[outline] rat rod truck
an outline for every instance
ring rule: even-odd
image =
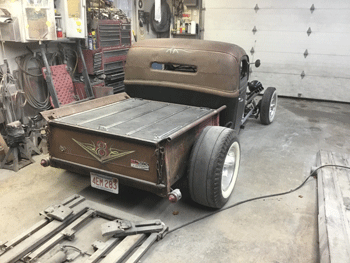
[[[220,208],[228,201],[237,180],[241,155],[240,146],[237,135],[241,127],[249,117],[260,117],[262,124],[269,124],[274,120],[277,103],[276,88],[267,88],[258,104],[254,98],[264,89],[259,81],[248,82],[250,69],[249,58],[243,49],[236,45],[226,43],[200,40],[158,39],[138,42],[129,50],[125,67],[125,80],[126,92],[44,112],[42,114],[47,121],[47,136],[50,158],[42,160],[42,165],[61,168],[90,175],[92,187],[117,193],[121,185],[127,185],[151,192],[175,202],[182,197],[178,189],[173,190],[172,186],[183,176],[187,177],[191,197],[195,202],[209,207]],[[260,66],[259,59],[254,65]]]

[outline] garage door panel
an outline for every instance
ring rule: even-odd
[[[270,87],[276,87],[277,91],[279,95],[290,96],[297,96],[301,89],[300,88],[301,84],[301,80],[300,76],[294,75],[289,75],[272,73],[266,74],[268,73],[253,72],[251,76],[251,80],[258,80],[262,83],[265,88]],[[287,85],[285,84],[288,83]]]
[[[277,31],[300,32],[306,33],[309,27],[310,27],[313,32],[342,33],[350,33],[350,9],[345,9],[341,10],[337,9],[323,9],[311,14],[309,9],[283,9],[279,10],[271,9],[266,9],[258,12],[258,13],[251,17],[251,20],[258,30],[267,31]],[[249,21],[249,16],[244,19]]]
[[[296,75],[301,76],[302,72],[308,76],[314,76],[326,78],[328,77],[341,78],[345,79],[350,80],[350,74],[348,69],[349,67],[340,70],[336,67],[332,67],[332,65],[323,66],[323,64],[299,63],[293,61],[293,63],[289,61],[285,61],[287,63],[282,63],[284,62],[283,58],[275,63],[270,61],[266,63],[262,60],[261,65],[258,69],[253,67],[252,70],[254,73],[256,72],[269,74],[272,73],[290,75]]]
[[[284,64],[277,64],[279,63],[274,64],[268,63],[264,63],[257,69],[252,68],[253,73],[257,72],[270,74],[271,73],[281,74],[290,75],[296,75],[300,76],[301,72],[300,69],[301,68],[297,66],[299,65],[293,64],[288,65]]]
[[[312,5],[313,3],[315,7],[315,12],[316,10],[325,9],[339,9],[337,10],[349,9],[350,7],[350,1],[345,0],[331,0],[333,1],[325,0],[315,0],[317,1],[312,1]]]
[[[206,1],[205,26],[204,39],[208,39],[238,44],[245,49],[252,61],[257,58],[261,59],[261,67],[257,69],[253,68],[252,76],[259,75],[262,79],[271,82],[270,86],[283,85],[283,94],[289,96],[296,96],[301,93],[306,97],[320,99],[327,99],[350,102],[350,93],[346,83],[350,80],[350,48],[349,42],[350,38],[350,1],[338,0],[334,1],[322,0],[310,1],[264,0],[260,1],[219,0],[215,1]],[[323,89],[329,89],[331,85],[335,92],[330,96]],[[347,87],[347,95],[343,96],[342,88]],[[257,12],[253,9],[257,3],[260,8]],[[310,8],[313,3],[316,9],[311,13]],[[307,29],[311,27],[311,35],[307,34]],[[304,79],[300,76],[302,72],[306,73]],[[257,31],[254,35],[252,30],[255,26]],[[253,55],[249,52],[254,48]],[[306,49],[308,54],[304,56]]]
[[[307,36],[306,32],[281,32],[259,31],[254,35],[249,31],[235,31],[223,29],[219,29],[214,31],[208,32],[209,30],[205,31],[204,38],[207,40],[214,40],[237,44],[249,50],[253,47],[256,51],[265,52],[294,53],[303,54],[306,49],[314,54],[341,55],[350,55],[350,46],[348,42],[350,38],[350,34],[328,33],[319,33],[317,32],[313,33],[309,36]]]
[[[301,93],[301,97],[319,99],[323,100],[350,101],[350,89],[348,86],[348,80],[340,78],[328,78],[309,76],[311,77],[305,76],[302,80],[300,76],[296,76],[270,73],[270,74],[255,72],[251,75],[251,80],[256,79],[262,82],[262,83],[265,88],[271,86],[276,87],[278,94],[285,96],[297,97]],[[317,86],[319,88],[309,88]]]
[[[205,21],[210,21],[210,23],[205,22],[205,30],[211,31],[225,29],[225,30],[250,31],[255,27],[256,27],[258,31],[274,31],[299,32],[306,33],[306,32],[310,26],[312,32],[339,33],[350,33],[350,10],[327,10],[323,9],[310,15],[310,11],[306,9],[302,10],[295,9],[291,10],[283,9],[278,11],[270,9],[263,10],[256,14],[255,14],[254,10],[242,9],[208,9],[206,12],[206,17]],[[220,17],[225,17],[224,23],[221,19],[214,19]]]
[[[280,1],[272,0],[261,0],[263,1],[251,0],[240,1],[226,0],[215,1],[209,0],[205,0],[205,7],[209,9],[224,8],[228,8],[232,9],[239,8],[254,9],[257,3],[260,9],[269,8],[277,9],[281,8],[286,9],[284,8],[292,9],[299,8],[303,8],[310,9],[311,5],[318,1],[292,0],[294,1],[286,0],[278,0]]]
[[[213,0],[205,0],[204,5],[206,9],[250,9],[254,10],[255,5],[256,7],[257,1],[255,0],[235,1],[229,0],[211,1]]]
[[[310,11],[306,9],[282,9],[278,10],[272,9],[265,9],[258,12],[255,16],[257,18],[254,18],[256,25],[255,25],[258,30],[267,31],[277,31],[298,32],[306,32],[310,21],[308,17]]]
[[[222,8],[224,9],[227,8],[233,9],[238,8],[244,8],[248,9],[250,8],[254,9],[254,8],[258,3],[259,12],[264,9],[307,9],[310,11],[311,7],[314,3],[315,11],[322,9],[350,9],[350,1],[345,0],[331,0],[333,1],[325,0],[313,0],[315,1],[307,0],[309,1],[301,0],[292,0],[294,1],[286,0],[261,0],[263,1],[251,0],[240,1],[234,0],[219,0],[214,1],[210,0],[205,0],[205,7],[209,9]]]
[[[310,17],[310,22],[308,27],[311,27],[312,31],[316,32],[335,33],[350,34],[350,9],[322,9],[314,12]]]
[[[233,43],[250,50],[253,46],[256,51],[269,52],[281,52],[300,53],[304,53],[306,45],[308,39],[304,35],[304,33],[296,32],[291,33],[289,32],[270,32],[266,31],[264,32],[258,31],[255,35],[250,31],[235,31],[224,29],[218,29],[214,31],[205,30],[204,39],[209,40],[223,41],[224,42]],[[305,38],[301,44],[300,42],[301,38]]]
[[[348,34],[331,33],[315,32],[308,37],[306,33],[300,32],[280,32],[258,31],[256,34],[256,50],[259,51],[300,53],[301,50],[303,54],[306,49],[308,49],[308,51],[312,50],[314,54],[341,55],[350,54],[350,47],[348,44],[349,38]]]
[[[292,0],[294,1],[286,0],[264,0],[262,1],[256,1],[258,4],[259,8],[264,9],[264,8],[279,9],[307,9],[310,11],[311,6],[314,5],[315,9],[315,11],[321,9],[343,9],[350,8],[350,2],[346,0],[331,0],[333,1],[325,0],[309,0],[305,1],[301,0]],[[236,1],[231,1],[234,2]]]
[[[307,75],[302,81],[302,86],[303,91],[302,95],[303,97],[320,99],[341,101],[350,102],[350,89],[348,84],[350,79],[338,78],[329,76],[327,77],[307,76]]]
[[[252,71],[273,73],[290,74],[295,74],[300,76],[303,70],[306,75],[311,75],[315,76],[326,77],[330,76],[338,78],[345,78],[350,79],[350,61],[348,58],[340,56],[325,56],[311,55],[306,58],[302,55],[297,54],[283,53],[255,52],[254,56],[250,56],[252,61],[259,59],[261,60],[261,66],[258,68],[252,67]]]
[[[337,59],[333,57],[330,56],[328,61],[326,64],[327,58],[319,58],[319,60],[314,62],[313,63],[311,59],[306,61],[304,66],[304,70],[305,74],[315,76],[325,77],[345,78],[349,80],[350,80],[350,65],[349,61],[342,63],[340,60],[337,64]]]
[[[306,32],[309,24],[310,24],[310,19],[306,19],[306,14],[310,12],[309,10],[279,10],[278,13],[274,10],[268,9],[260,11],[256,15],[254,10],[242,9],[208,9],[205,14],[206,18],[205,21],[210,21],[210,23],[205,23],[205,30],[214,30],[223,28],[227,30],[243,30],[252,31],[255,25],[258,30],[281,31],[287,31]],[[214,19],[220,17],[225,17],[224,23],[221,19]]]
[[[256,68],[252,64],[252,69],[255,73],[255,71],[272,72],[286,74],[301,74],[300,68],[302,68],[305,61],[304,57],[300,55],[296,54],[286,53],[279,53],[259,52],[255,52],[254,56],[250,56],[252,62],[256,60],[256,59],[260,59],[261,63],[260,67]]]
[[[310,40],[305,37],[306,33],[298,32],[281,32],[261,31],[256,32],[256,41],[255,50],[261,52],[268,52],[275,53],[273,52],[292,53],[303,53],[307,46],[307,42]]]

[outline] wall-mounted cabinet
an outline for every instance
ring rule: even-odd
[[[62,29],[63,37],[70,38],[87,38],[86,13],[86,1],[82,0],[55,0],[56,12],[56,19],[57,27]]]
[[[53,0],[0,0],[0,7],[3,11],[1,15],[0,27],[1,33],[1,40],[20,42],[55,40],[56,38],[56,31],[54,9],[54,4]],[[9,18],[5,21],[5,17]]]
[[[87,38],[86,13],[86,4],[85,0],[6,0],[0,0],[0,40],[7,41],[21,42],[42,41],[55,40],[59,37],[72,38]]]

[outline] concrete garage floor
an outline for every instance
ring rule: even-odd
[[[140,262],[297,262],[318,262],[317,192],[315,179],[310,179],[302,189],[288,195],[251,202],[222,212],[170,234],[151,248]],[[350,152],[350,105],[289,99],[280,99],[275,122],[269,126],[262,126],[258,120],[251,119],[239,135],[242,149],[242,157],[239,178],[228,205],[253,197],[289,190],[299,185],[309,173],[311,167],[315,165],[316,152],[321,149],[339,152]],[[193,203],[186,195],[178,204],[171,204],[166,200],[146,192],[122,186],[119,196],[91,188],[88,177],[53,168],[43,168],[38,164],[42,156],[36,156],[37,162],[15,173],[7,170],[0,170],[0,241],[9,240],[39,220],[38,212],[51,204],[56,203],[73,194],[80,194],[91,200],[149,219],[159,218],[172,229],[187,222],[214,211]],[[175,210],[178,214],[172,215]]]

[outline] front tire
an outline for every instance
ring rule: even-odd
[[[272,123],[275,117],[277,106],[277,95],[276,88],[270,87],[268,87],[264,93],[261,101],[260,112],[260,119],[262,123],[263,124],[268,125]]]
[[[228,128],[217,126],[209,126],[204,129],[195,143],[191,153],[189,168],[189,189],[192,200],[205,206],[216,208],[221,208],[226,204],[233,191],[237,179],[240,162],[240,145],[234,131]]]

